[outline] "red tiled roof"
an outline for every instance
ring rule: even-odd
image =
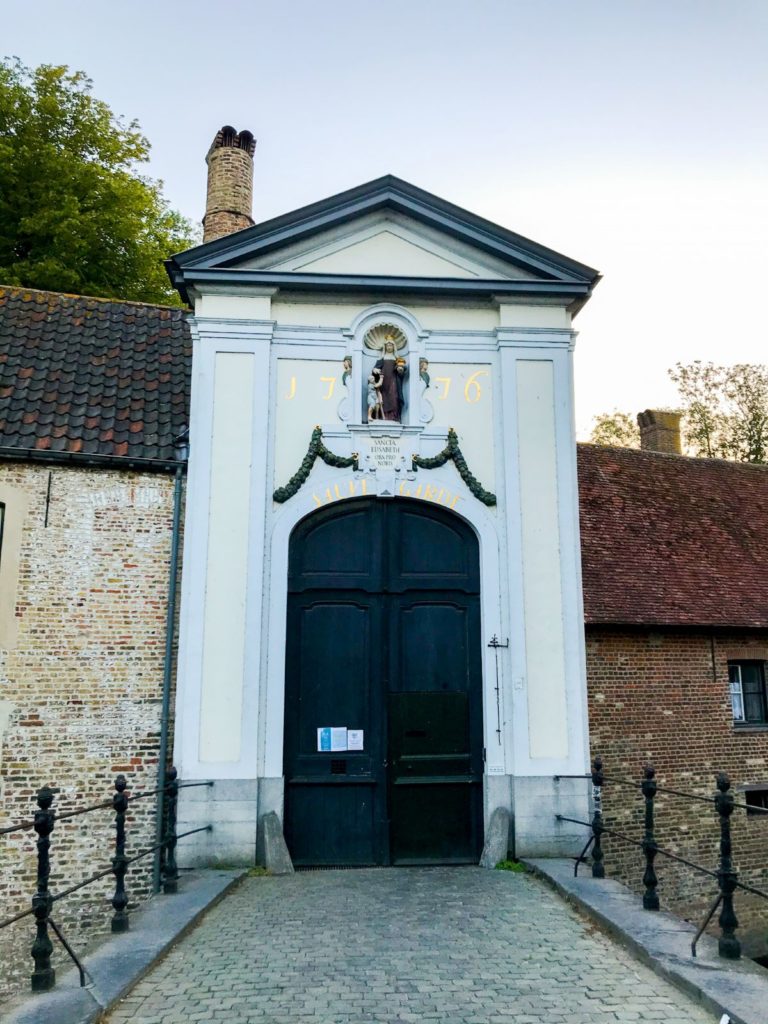
[[[189,393],[191,342],[183,309],[0,286],[0,446],[7,448],[132,459],[173,460],[173,441],[189,423]]]
[[[697,626],[768,627],[768,467],[580,444],[578,453],[585,616],[587,623]],[[191,343],[185,313],[181,309],[0,286],[0,448],[84,457],[103,456],[173,461],[173,440],[188,426]]]
[[[768,466],[763,466],[579,444],[578,455],[585,618],[587,623],[654,624],[697,626],[768,627]]]

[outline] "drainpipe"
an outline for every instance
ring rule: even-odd
[[[174,440],[174,452],[177,464],[174,481],[174,500],[166,624],[166,636],[164,660],[160,739],[157,784],[158,789],[155,830],[155,846],[163,841],[164,791],[166,783],[173,645],[175,618],[181,512],[182,480],[189,452],[188,427]],[[153,873],[153,892],[160,892],[162,849],[157,849],[154,856]]]

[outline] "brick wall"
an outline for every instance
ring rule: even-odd
[[[161,475],[0,463],[0,501],[6,500],[6,536],[12,538],[0,555],[0,581],[5,588],[15,584],[15,636],[0,628],[5,644],[0,650],[0,827],[30,816],[36,789],[47,783],[57,791],[55,804],[61,811],[111,798],[115,774],[122,771],[136,790],[154,788],[156,778],[173,501],[173,478]],[[114,839],[110,810],[57,823],[52,837],[50,890],[54,893],[109,865]],[[35,835],[30,831],[0,837],[0,919],[27,908],[35,885]],[[55,917],[76,949],[109,926],[109,878],[56,905]],[[0,932],[0,995],[27,984],[32,965],[29,950],[34,932],[29,918]],[[154,843],[154,799],[136,802],[129,817],[130,846],[135,850]],[[151,856],[129,869],[128,882],[132,904],[148,895]],[[17,567],[13,567],[12,535],[15,516],[23,516]],[[54,938],[54,961],[61,970],[67,965],[67,957]]]
[[[207,158],[209,166],[207,190],[206,211],[203,221],[205,243],[219,237],[245,228],[253,224],[251,216],[253,185],[253,157],[247,150],[233,147],[212,148]]]
[[[768,783],[768,730],[735,730],[730,705],[727,665],[728,658],[767,657],[768,634],[735,635],[726,633],[624,630],[590,627],[587,631],[587,665],[591,750],[604,758],[606,775],[640,780],[645,763],[655,765],[658,783],[707,796],[714,795],[716,774],[723,770],[730,775],[736,800],[745,800],[740,785]],[[719,830],[713,807],[660,794],[656,802],[657,844],[712,870],[717,869]],[[658,856],[656,860],[661,905],[699,923],[717,894],[716,881]],[[747,816],[745,811],[733,812],[734,859],[742,880],[768,892],[768,816]],[[644,805],[640,794],[608,783],[603,794],[605,823],[642,840]],[[748,956],[768,955],[768,902],[737,892],[736,911],[742,925],[740,934]],[[606,836],[606,870],[642,892],[643,852]]]

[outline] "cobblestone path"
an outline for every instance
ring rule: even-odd
[[[610,1022],[659,1022],[663,1024],[716,1024],[715,1019],[596,930],[540,882],[526,875],[472,868],[425,868],[306,872],[283,878],[249,878],[203,919],[108,1017],[109,1024],[186,1024],[223,1021],[229,1024],[422,1024],[606,1024]]]

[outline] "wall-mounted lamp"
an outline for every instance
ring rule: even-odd
[[[185,427],[183,431],[174,439],[173,446],[175,459],[179,462],[186,462],[189,457],[189,428]]]

